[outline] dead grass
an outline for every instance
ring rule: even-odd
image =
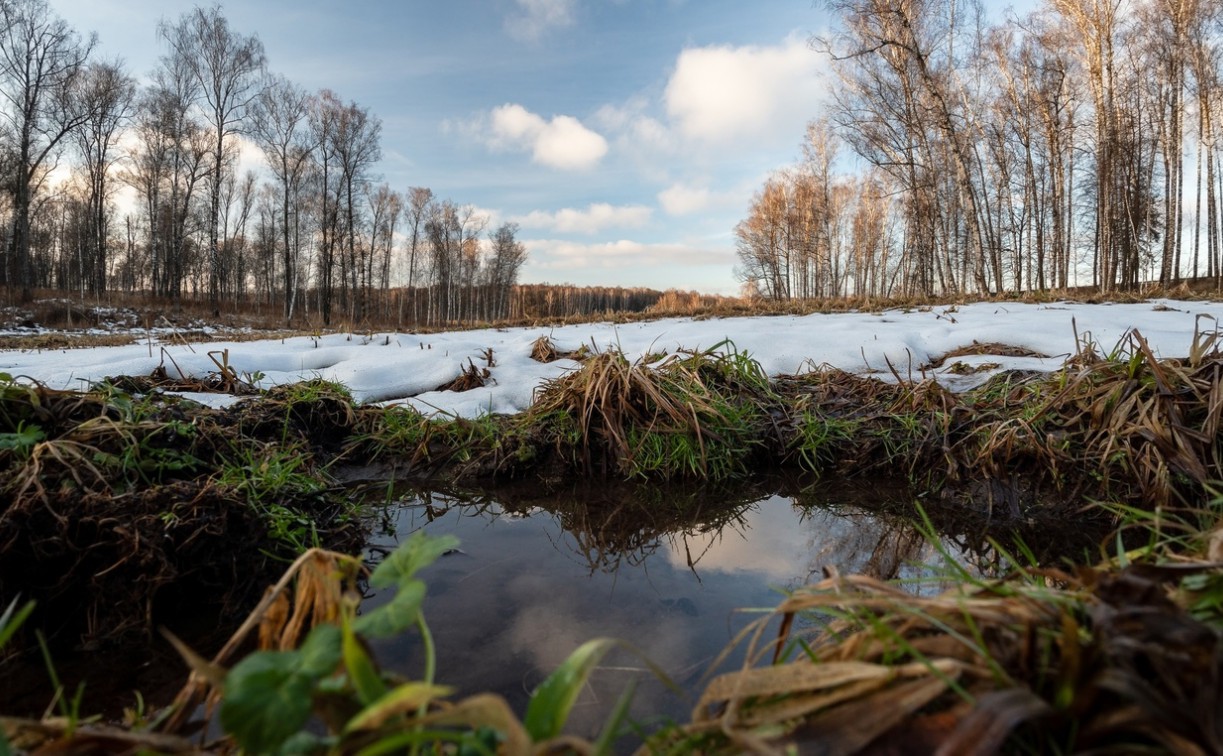
[[[563,351],[559,350],[549,336],[541,336],[532,343],[531,358],[537,362],[548,363],[563,359],[567,359],[582,362],[593,353],[584,345],[577,350]]]
[[[580,469],[633,476],[682,477],[686,475],[722,479],[746,472],[761,435],[757,426],[772,396],[766,379],[756,362],[720,344],[701,353],[677,353],[653,362],[644,359],[632,362],[616,350],[590,355],[580,369],[543,385],[522,422],[541,425],[563,454],[574,459]]]
[[[474,365],[474,361],[469,358],[467,366],[462,368],[460,374],[454,379],[440,386],[435,390],[444,391],[464,392],[485,386],[487,381],[491,376],[491,371],[486,367],[478,367]]]
[[[1223,650],[1217,606],[1208,624],[1190,613],[1182,585],[1191,576],[1223,576],[1223,563],[1177,553],[1174,563],[1112,561],[1092,569],[1017,568],[1006,578],[986,582],[958,572],[959,587],[934,597],[915,596],[893,583],[836,574],[794,593],[740,636],[749,646],[745,667],[709,681],[688,724],[665,732],[648,743],[650,750],[700,750],[706,753],[777,753],[817,742],[823,754],[889,753],[990,754],[1001,752],[1131,752],[1218,753],[1223,746]]]

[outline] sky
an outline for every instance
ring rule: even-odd
[[[822,365],[893,381],[892,369],[913,381],[931,376],[952,390],[968,390],[1003,370],[1058,371],[1076,351],[1076,337],[1096,344],[1101,352],[1109,353],[1136,328],[1160,358],[1188,356],[1196,331],[1212,333],[1223,319],[1223,303],[1158,300],[1126,304],[986,302],[946,307],[768,317],[674,318],[622,324],[590,323],[551,328],[523,327],[422,334],[366,333],[237,342],[187,345],[169,329],[132,332],[133,343],[125,346],[43,351],[0,351],[0,372],[35,379],[54,389],[78,389],[109,376],[145,376],[161,365],[174,378],[179,372],[202,380],[218,369],[214,357],[223,349],[229,365],[265,388],[319,377],[346,385],[358,401],[407,403],[425,414],[442,413],[472,418],[488,413],[513,414],[530,408],[536,388],[579,367],[572,359],[539,364],[530,357],[534,340],[549,336],[561,352],[592,345],[599,350],[619,349],[630,360],[683,350],[734,349],[753,357],[769,377],[800,373]],[[486,386],[463,392],[436,390],[458,377],[470,362],[483,367],[488,349],[495,357]],[[1029,355],[986,353],[955,358],[922,372],[948,352],[975,344],[1023,348]],[[226,395],[200,394],[191,397],[215,405],[233,401]]]
[[[826,28],[827,15],[811,0],[352,0],[250,0],[222,5],[233,29],[261,37],[271,70],[314,92],[325,88],[372,111],[383,121],[381,178],[399,191],[426,185],[439,197],[475,206],[495,224],[517,222],[529,255],[519,281],[690,289],[710,293],[735,294],[733,229],[769,173],[798,161],[806,123],[820,114],[830,80],[826,62],[807,42]],[[122,59],[133,74],[145,78],[165,51],[155,31],[160,19],[174,21],[197,5],[190,0],[50,0],[52,7],[79,31],[98,33],[98,56]]]

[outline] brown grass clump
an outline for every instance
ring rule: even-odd
[[[1017,516],[1037,506],[1104,498],[1155,506],[1198,503],[1211,480],[1223,480],[1223,360],[1218,333],[1198,333],[1188,356],[1182,359],[1157,359],[1140,332],[1131,332],[1108,352],[1087,341],[1062,370],[1054,374],[1007,372],[969,392],[956,395],[932,380],[911,381],[894,371],[892,382],[825,368],[777,379],[775,387],[791,407],[788,446],[795,461],[817,471],[829,469],[855,474],[900,466],[920,485],[972,506],[984,505]]]
[[[1201,563],[1170,569],[1138,566],[1069,572],[1028,568],[1000,581],[982,582],[962,575],[966,585],[935,597],[914,596],[891,584],[859,576],[832,576],[789,597],[772,614],[781,621],[776,639],[763,641],[768,616],[756,623],[745,668],[713,678],[700,698],[690,723],[650,741],[650,749],[698,749],[705,753],[778,753],[816,743],[823,754],[885,753],[990,754],[1015,747],[1036,752],[1121,752],[1155,748],[1178,753],[1218,753],[1223,746],[1223,651],[1217,630],[1194,618],[1172,599],[1178,578],[1190,572],[1219,574],[1221,564]],[[796,628],[814,623],[818,629],[801,634]]]
[[[454,379],[440,386],[435,390],[444,391],[464,392],[485,386],[492,373],[487,367],[478,367],[474,365],[474,361],[469,358],[467,367],[462,367],[459,375]]]
[[[746,472],[754,451],[761,447],[763,415],[774,397],[758,364],[742,353],[718,351],[728,344],[720,344],[706,351],[678,353],[653,363],[644,359],[632,362],[616,350],[590,356],[580,369],[541,386],[524,422],[536,423],[553,436],[560,453],[574,458],[582,470],[668,478],[694,476],[722,479]]]
[[[531,358],[537,362],[548,363],[563,359],[567,359],[582,362],[590,356],[591,352],[585,345],[576,350],[566,351],[560,351],[550,337],[541,336],[532,343]]]

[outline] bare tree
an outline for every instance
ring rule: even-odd
[[[380,136],[381,132],[381,121],[356,103],[350,103],[337,109],[334,129],[332,133],[332,145],[341,173],[341,187],[347,234],[347,254],[344,262],[351,279],[351,288],[354,294],[352,318],[356,320],[363,317],[367,299],[360,295],[357,284],[357,277],[362,266],[358,265],[357,252],[358,205],[356,199],[368,180],[370,168],[381,158]]]
[[[0,113],[13,138],[13,150],[7,188],[13,198],[13,219],[4,274],[7,285],[18,287],[22,301],[31,300],[34,278],[31,263],[31,207],[36,193],[47,171],[54,163],[64,140],[86,121],[88,114],[83,108],[79,93],[78,80],[95,43],[93,36],[84,40],[42,0],[3,0],[0,4],[0,93],[4,105]]]
[[[220,200],[226,141],[240,130],[246,112],[260,94],[266,61],[263,45],[256,35],[246,36],[232,31],[219,5],[208,8],[197,8],[183,15],[174,25],[164,21],[159,25],[159,33],[171,48],[171,57],[177,58],[196,77],[204,102],[207,119],[213,131],[210,217],[209,240],[209,300],[215,305],[218,297]]]
[[[207,158],[210,147],[204,127],[191,116],[196,83],[184,66],[178,64],[158,69],[154,74],[153,82],[140,101],[135,120],[136,143],[132,152],[129,168],[122,177],[140,193],[148,226],[147,247],[152,284],[155,292],[175,300],[181,298],[188,267],[188,240],[199,185],[207,172]]]
[[[506,318],[510,316],[510,292],[516,283],[520,269],[527,259],[527,251],[525,245],[517,239],[518,223],[505,222],[489,235],[491,247],[490,261],[487,268],[488,292],[486,296],[486,319]]]
[[[391,268],[395,234],[403,214],[403,200],[400,194],[391,189],[389,185],[382,184],[375,187],[367,187],[366,196],[370,214],[368,253],[364,275],[366,289],[372,289],[376,277],[379,286],[385,294],[390,288]],[[378,271],[375,276],[375,265]]]
[[[109,175],[119,155],[116,145],[134,110],[136,87],[134,79],[125,73],[118,62],[92,64],[86,67],[80,81],[79,89],[87,118],[76,134],[77,148],[81,155],[87,184],[90,215],[93,274],[89,287],[99,294],[107,289],[109,218],[107,203],[110,193]]]
[[[412,323],[419,323],[420,316],[419,307],[419,298],[415,289],[417,277],[423,266],[422,251],[426,239],[425,224],[431,216],[434,203],[433,191],[425,187],[411,187],[408,193],[408,199],[405,211],[407,228],[407,263],[408,267],[407,288],[412,300]],[[399,314],[399,323],[403,321],[402,298]]]
[[[859,153],[903,182],[912,198],[913,241],[931,240],[943,253],[932,256],[942,288],[956,290],[968,276],[979,291],[989,291],[999,272],[987,269],[987,252],[994,244],[980,181],[981,171],[975,144],[979,134],[976,97],[965,82],[978,62],[976,37],[970,37],[966,54],[957,48],[961,35],[977,27],[981,11],[976,0],[948,4],[939,0],[826,0],[826,6],[841,17],[844,30],[835,40],[817,40],[818,46],[832,56],[845,88],[835,118]],[[949,183],[950,193],[934,194],[942,182]],[[959,256],[959,270],[948,264],[953,256]]]
[[[260,94],[252,121],[251,132],[263,150],[278,184],[281,207],[281,244],[284,303],[284,315],[286,322],[292,319],[298,286],[297,278],[301,245],[301,206],[305,200],[303,194],[313,152],[319,146],[309,128],[310,98],[307,92],[283,77],[275,77]]]

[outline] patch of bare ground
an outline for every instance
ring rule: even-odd
[[[135,396],[110,383],[86,392],[57,391],[10,382],[0,384],[0,565],[0,595],[33,598],[39,603],[34,620],[56,643],[96,648],[122,638],[148,633],[183,600],[224,610],[248,605],[252,590],[284,559],[318,541],[346,549],[358,548],[363,534],[352,504],[322,467],[336,452],[331,438],[352,424],[351,398],[323,388],[274,389],[253,405],[218,411],[157,393]]]

